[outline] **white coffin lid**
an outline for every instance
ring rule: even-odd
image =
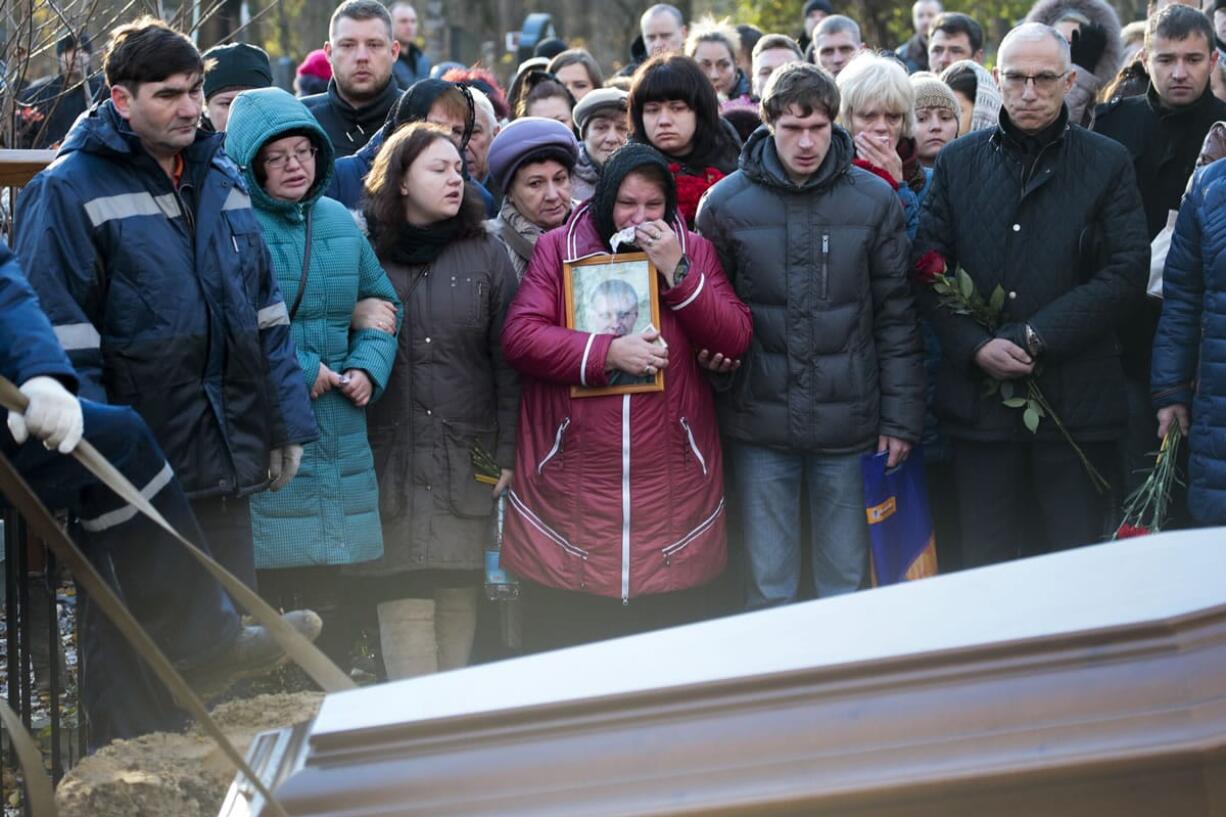
[[[1140,537],[854,594],[388,684],[328,696],[310,734],[317,737],[392,724],[410,724],[689,685],[1025,640],[1169,619],[1226,605],[1226,527]]]

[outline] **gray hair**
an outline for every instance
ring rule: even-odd
[[[908,139],[913,135],[915,122],[915,93],[905,69],[893,56],[880,56],[872,52],[863,52],[854,58],[839,74],[836,81],[840,96],[839,123],[851,133],[852,129],[851,116],[856,111],[866,111],[879,104],[887,113],[900,114],[903,118],[901,136]]]
[[[1004,66],[1004,58],[1007,48],[1018,42],[1039,42],[1048,39],[1057,44],[1061,55],[1063,68],[1066,72],[1072,67],[1070,47],[1068,41],[1053,27],[1045,24],[1034,22],[1021,24],[1007,33],[1000,45],[998,51],[998,71]]]
[[[834,34],[845,32],[850,32],[857,43],[861,42],[861,31],[858,23],[849,17],[842,15],[832,15],[824,18],[819,24],[813,35],[814,40],[823,35]]]
[[[681,11],[672,5],[662,3],[651,6],[644,12],[640,18],[640,30],[646,24],[648,20],[659,14],[666,13],[672,15],[679,26],[685,26],[685,20]]]
[[[485,118],[487,125],[493,133],[498,130],[498,122],[495,110],[488,96],[480,89],[472,86],[468,86],[468,90],[472,97],[474,104],[474,109],[475,113]]]

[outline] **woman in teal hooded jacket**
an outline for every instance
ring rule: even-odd
[[[356,604],[346,601],[340,566],[378,559],[383,554],[377,483],[366,428],[365,405],[379,398],[387,384],[396,355],[399,302],[393,287],[346,207],[322,195],[332,173],[333,149],[323,129],[300,101],[278,88],[245,91],[233,103],[226,138],[226,151],[242,169],[285,302],[291,305],[291,332],[320,430],[319,440],[306,446],[298,475],[280,493],[259,495],[252,504],[252,522],[260,591],[276,605],[309,600],[325,618],[324,649],[334,657],[347,661]],[[387,302],[379,322],[371,328],[350,329],[356,303],[369,297]]]

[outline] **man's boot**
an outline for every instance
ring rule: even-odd
[[[384,666],[388,680],[395,680],[434,673],[438,671],[438,648],[435,635],[435,601],[430,599],[401,599],[377,604],[381,649]]]
[[[216,697],[240,679],[263,676],[280,665],[289,658],[270,631],[261,625],[243,626],[226,650],[205,665],[188,672],[186,678],[191,687],[203,698]],[[309,641],[314,642],[322,630],[322,619],[311,610],[298,610],[283,614],[282,618]]]
[[[466,667],[470,661],[476,627],[477,605],[477,587],[439,589],[435,591],[435,630],[438,647],[438,670],[443,671]]]

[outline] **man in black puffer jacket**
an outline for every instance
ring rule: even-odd
[[[799,592],[802,510],[807,506],[811,524],[815,587],[819,597],[855,591],[867,577],[868,531],[864,509],[860,454],[887,449],[891,466],[906,458],[924,423],[924,378],[919,333],[906,276],[909,249],[901,206],[893,190],[876,175],[852,166],[854,150],[849,134],[832,123],[839,108],[839,93],[830,76],[812,64],[792,63],[775,71],[764,90],[762,109],[766,125],[752,134],[740,157],[740,169],[709,191],[697,216],[699,231],[713,242],[738,295],[751,307],[754,325],[751,349],[719,406],[721,431],[731,443],[728,454],[734,464],[729,493],[740,505],[738,518],[749,557],[748,606],[763,607],[796,600]],[[802,504],[801,485],[807,484],[808,495]]]
[[[1144,214],[1129,153],[1114,141],[1069,124],[1063,96],[1076,81],[1067,43],[1053,28],[1032,22],[1016,28],[1002,42],[997,70],[1004,101],[999,126],[952,142],[938,157],[932,188],[922,210],[914,257],[936,250],[951,269],[963,267],[985,298],[999,284],[1006,293],[1002,325],[994,336],[972,319],[940,306],[930,287],[920,287],[919,303],[940,337],[942,356],[935,408],[954,444],[954,467],[962,518],[965,566],[989,564],[1033,552],[1092,543],[1101,537],[1108,498],[1095,490],[1073,448],[1060,436],[1051,417],[1042,419],[1036,435],[1025,429],[1022,411],[1003,406],[1000,396],[983,397],[986,380],[1016,381],[1032,375],[1072,436],[1101,473],[1110,473],[1114,443],[1123,433],[1127,411],[1119,348],[1114,331],[1118,316],[1144,294],[1149,257]]]

